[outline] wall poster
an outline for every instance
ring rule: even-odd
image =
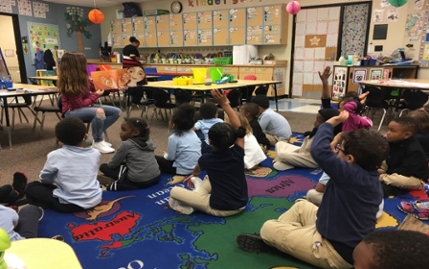
[[[353,76],[352,83],[355,84],[359,84],[361,81],[366,80],[367,72],[367,70],[365,69],[355,69],[353,72]]]
[[[27,24],[29,33],[30,43],[30,49],[32,56],[39,50],[54,49],[55,45],[56,46],[60,47],[60,43],[58,26],[59,25],[28,22]]]
[[[332,90],[332,94],[331,99],[333,100],[337,100],[345,94],[345,88],[347,77],[347,67],[337,67],[337,65],[334,69],[333,80]]]
[[[383,73],[383,69],[381,68],[372,68],[370,71],[370,80],[378,80],[382,79]]]

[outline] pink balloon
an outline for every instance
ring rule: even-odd
[[[297,1],[292,1],[288,3],[286,7],[286,11],[290,14],[294,15],[298,13],[300,11],[301,7],[300,3]]]

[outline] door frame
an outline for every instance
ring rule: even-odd
[[[306,6],[301,8],[304,9],[324,8],[335,7],[340,7],[340,16],[339,29],[338,36],[341,37],[343,33],[344,15],[344,10],[345,6],[355,5],[360,4],[369,4],[369,14],[367,28],[366,32],[364,54],[368,53],[367,52],[367,44],[368,44],[370,28],[372,15],[372,1],[363,1],[361,2],[355,2],[339,4],[330,4],[324,5]],[[293,80],[293,76],[294,70],[293,72],[294,57],[295,47],[296,21],[297,15],[293,15],[292,39],[291,42],[290,66],[289,75],[289,86],[288,97],[293,98],[292,94]],[[341,38],[338,38],[337,51],[336,55],[340,55],[341,51]]]
[[[27,78],[25,61],[24,57],[23,44],[22,46],[20,27],[19,22],[19,18],[17,14],[4,13],[0,12],[0,16],[7,16],[12,18],[13,27],[15,40],[15,45],[16,49],[15,52],[17,56],[19,67],[21,82],[22,83],[27,83]]]

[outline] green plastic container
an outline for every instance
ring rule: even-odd
[[[218,67],[214,68],[210,68],[210,73],[212,82],[216,82],[216,81],[221,79],[222,77],[223,72],[224,68]]]

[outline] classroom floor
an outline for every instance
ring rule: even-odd
[[[321,101],[319,100],[307,99],[286,99],[286,98],[278,101],[278,103],[279,111],[288,112],[306,113],[311,114],[317,114],[318,111],[321,107]],[[270,104],[271,108],[275,110],[275,102],[271,100]]]

